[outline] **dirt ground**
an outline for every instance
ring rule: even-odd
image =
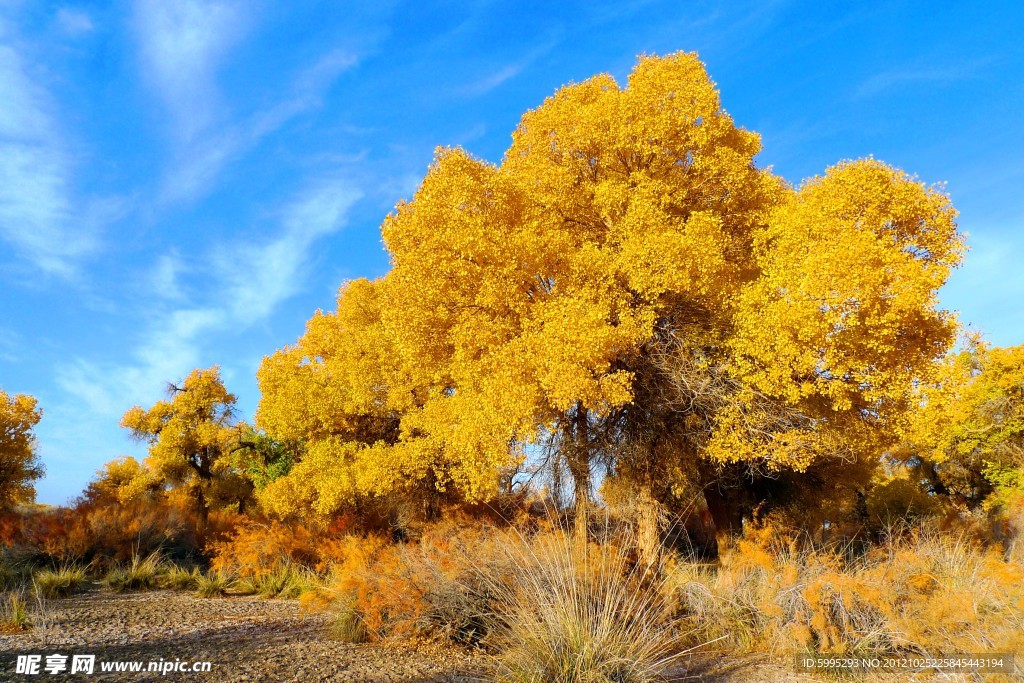
[[[94,589],[73,597],[48,601],[44,626],[18,635],[0,635],[0,681],[58,680],[62,678],[85,681],[201,680],[210,682],[305,681],[461,683],[488,679],[490,664],[486,655],[435,646],[350,645],[329,637],[323,616],[300,615],[297,602],[253,597],[199,598],[187,593],[166,591],[114,594]],[[101,662],[140,661],[146,669],[151,661],[211,662],[209,673],[101,673]],[[72,655],[96,655],[93,675],[48,674],[44,669],[47,655],[66,654],[69,671]],[[16,675],[17,654],[43,654],[39,675]]]
[[[89,681],[206,681],[210,683],[260,682],[461,683],[493,680],[492,660],[484,653],[434,645],[370,644],[346,644],[330,637],[324,616],[300,614],[298,602],[254,597],[199,598],[189,593],[168,591],[114,594],[94,588],[73,597],[48,601],[40,628],[14,635],[0,635],[0,681],[66,680]],[[700,653],[685,661],[672,680],[714,683],[819,683],[835,679],[796,672],[789,666],[758,657],[741,659],[717,657],[712,653]],[[96,655],[92,675],[45,672],[47,655],[67,655],[67,670],[74,655]],[[210,671],[201,673],[145,672],[150,662],[210,663]],[[18,654],[41,654],[40,672],[34,676],[15,673]],[[103,662],[141,662],[142,673],[101,672]],[[978,680],[982,677],[937,677],[914,675],[883,677],[887,681]],[[860,683],[884,679],[872,677],[853,677]]]

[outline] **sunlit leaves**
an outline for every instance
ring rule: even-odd
[[[43,415],[34,397],[22,394],[10,395],[0,389],[0,510],[20,503],[31,502],[35,494],[33,482],[42,476],[43,470],[36,451],[36,442],[33,431]]]
[[[300,342],[265,359],[259,375],[263,396],[257,421],[275,437],[305,440],[307,455],[271,492],[280,511],[306,506],[321,512],[361,497],[421,486],[469,501],[488,499],[537,438],[585,417],[596,425],[622,414],[638,396],[637,382],[651,375],[652,349],[668,344],[723,377],[728,397],[696,421],[711,432],[688,457],[715,462],[761,462],[769,469],[803,470],[826,457],[858,458],[884,445],[877,429],[907,405],[912,386],[946,350],[955,331],[954,319],[937,309],[935,295],[963,250],[946,196],[873,159],[843,163],[796,189],[753,161],[760,150],[759,135],[739,128],[721,106],[717,89],[694,54],[641,58],[624,88],[607,74],[565,87],[523,117],[501,164],[482,162],[460,149],[441,149],[412,199],[399,204],[381,228],[393,267],[381,280],[350,282],[339,294],[337,313],[315,314]],[[586,460],[589,443],[572,446]]]

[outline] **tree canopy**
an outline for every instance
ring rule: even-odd
[[[400,203],[381,227],[393,268],[377,281],[357,280],[341,288],[337,312],[315,314],[299,342],[265,359],[258,375],[263,395],[256,421],[273,437],[300,440],[306,451],[290,472],[264,489],[264,502],[281,513],[305,507],[326,513],[362,497],[410,490],[469,502],[493,498],[535,445],[546,445],[571,476],[580,504],[591,497],[591,473],[597,464],[662,498],[694,485],[722,528],[736,523],[723,511],[752,504],[726,495],[738,487],[843,465],[868,471],[891,441],[889,427],[912,406],[914,383],[926,380],[955,337],[956,320],[937,307],[936,294],[964,250],[946,194],[872,158],[842,163],[796,188],[755,163],[760,137],[735,125],[696,54],[641,58],[624,87],[605,74],[564,88],[522,118],[501,164],[487,163],[460,149],[441,149],[411,201]]]
[[[895,459],[908,467],[930,494],[944,496],[959,506],[971,508],[986,502],[999,502],[999,497],[990,500],[988,495],[1000,489],[1024,491],[1024,346],[1004,348],[993,347],[973,337],[963,348],[945,358],[938,379],[934,384],[922,387],[920,394],[921,409],[915,412],[904,431],[904,442],[893,453]]]
[[[221,379],[219,368],[193,370],[180,386],[170,385],[170,400],[158,402],[147,410],[135,405],[122,416],[121,425],[131,431],[133,437],[149,444],[149,453],[141,465],[129,459],[109,464],[101,475],[119,487],[118,497],[126,499],[157,486],[167,487],[191,500],[196,507],[200,534],[205,531],[211,507],[233,504],[243,508],[252,491],[252,483],[237,472],[230,454],[239,434],[234,416],[235,396],[227,391]]]
[[[22,503],[33,502],[35,494],[33,483],[43,475],[43,468],[38,456],[33,430],[43,416],[35,398],[25,394],[11,395],[0,389],[0,510]]]

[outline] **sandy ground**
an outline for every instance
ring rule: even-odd
[[[350,645],[329,637],[323,616],[300,615],[297,602],[254,597],[198,598],[188,593],[166,591],[114,594],[94,589],[70,598],[49,601],[46,609],[47,625],[18,635],[0,635],[0,681],[60,680],[109,681],[185,680],[217,682],[306,681],[461,683],[489,679],[490,662],[486,656],[456,649],[431,646]],[[17,654],[41,654],[43,667],[49,654],[97,656],[93,675],[40,674],[33,676],[15,674]],[[160,661],[212,662],[209,673],[101,673],[101,661],[143,661]]]
[[[466,683],[493,680],[493,661],[483,653],[436,645],[380,644],[347,644],[329,637],[325,616],[300,614],[297,602],[237,596],[203,599],[189,593],[168,591],[114,594],[94,588],[70,598],[48,601],[41,627],[14,635],[0,635],[0,681],[203,681],[214,683],[296,681],[306,682],[419,683]],[[717,683],[762,683],[833,682],[840,679],[794,671],[793,666],[759,657],[718,657],[711,653],[699,653],[686,660],[672,680]],[[67,655],[69,668],[72,655],[96,655],[92,675],[48,674],[44,669],[47,655]],[[890,676],[853,676],[842,680],[864,683],[879,681],[940,681],[1010,680],[1014,677],[898,675]],[[211,662],[210,671],[203,673],[145,673],[150,662],[170,662]],[[15,672],[18,654],[42,654],[40,674],[20,675]],[[142,662],[142,673],[101,672],[102,662]]]

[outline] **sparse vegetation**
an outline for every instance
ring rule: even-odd
[[[648,683],[661,680],[686,649],[684,624],[675,616],[663,589],[664,579],[659,568],[632,562],[619,546],[613,543],[597,544],[581,540],[564,531],[531,539],[520,537],[507,546],[514,563],[511,581],[498,576],[491,580],[497,599],[495,638],[499,662],[498,679],[510,683],[556,682],[561,683]]]
[[[340,601],[333,606],[332,617],[330,624],[330,633],[332,637],[347,643],[361,643],[367,640],[368,635],[361,616],[354,606],[351,601]]]
[[[0,633],[22,631],[28,629],[31,625],[28,606],[24,591],[20,590],[13,590],[6,593],[0,593]]]
[[[33,582],[37,590],[48,598],[57,598],[66,597],[81,589],[87,581],[86,568],[71,564],[67,564],[54,569],[44,569],[37,571],[33,577]]]
[[[198,568],[187,569],[177,565],[171,564],[166,566],[159,578],[159,585],[162,587],[177,590],[192,590],[196,588],[201,574]]]
[[[208,598],[225,596],[234,583],[234,578],[225,572],[217,571],[213,571],[197,575],[195,584],[196,588],[196,593],[201,597]]]
[[[137,554],[132,556],[130,562],[115,566],[107,572],[103,579],[103,584],[109,589],[115,592],[120,592],[147,589],[156,587],[163,568],[163,562],[159,553],[152,553],[143,558]]]

